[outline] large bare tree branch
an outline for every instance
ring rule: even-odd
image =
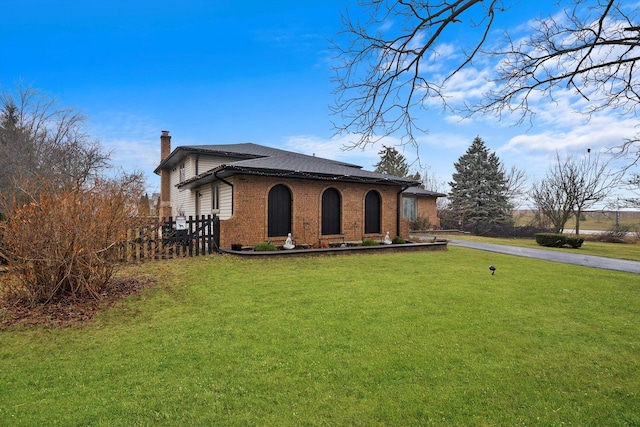
[[[86,117],[74,109],[59,106],[55,99],[29,86],[18,84],[13,91],[5,90],[0,93],[0,154],[4,161],[4,166],[0,174],[0,192],[9,193],[14,185],[23,178],[30,180],[35,177],[46,180],[56,180],[59,186],[83,183],[109,166],[110,153],[104,151],[98,142],[92,139],[85,130]]]
[[[437,98],[446,104],[443,88],[446,80],[468,64],[480,50],[493,23],[494,10],[501,1],[463,0],[437,2],[411,1],[372,0],[361,2],[361,6],[371,8],[369,20],[364,26],[352,21],[348,15],[343,17],[343,34],[351,40],[344,46],[335,43],[340,63],[334,67],[337,98],[333,111],[339,118],[335,125],[338,132],[355,133],[361,136],[353,145],[360,146],[374,143],[382,137],[401,130],[409,143],[415,141],[414,132],[426,132],[413,118],[412,109],[421,107],[427,98]],[[465,15],[474,7],[485,7],[484,29],[480,38],[456,69],[447,74],[443,80],[431,79],[423,69],[435,64],[439,54],[437,47],[446,31],[455,31],[460,24],[475,27],[479,25]],[[382,30],[389,25],[391,30]]]
[[[640,101],[636,88],[639,82],[634,73],[636,64],[640,59],[640,46],[637,33],[626,32],[631,19],[621,8],[620,1],[573,0],[573,8],[564,12],[564,16],[536,20],[532,28],[533,32],[529,37],[515,41],[507,38],[507,48],[485,53],[501,60],[495,82],[499,89],[487,93],[487,97],[470,107],[471,112],[488,112],[500,115],[506,111],[520,113],[521,120],[534,113],[530,108],[528,102],[533,93],[554,99],[555,92],[572,88],[589,103],[583,112],[589,115],[602,110],[615,110],[623,114],[635,115]]]
[[[515,39],[508,32],[500,42],[491,36],[497,13],[509,13],[510,5],[502,1],[460,0],[361,0],[360,7],[369,11],[368,19],[363,25],[346,14],[343,18],[343,42],[335,43],[338,62],[335,67],[336,102],[333,108],[336,132],[357,135],[353,145],[363,147],[391,134],[401,134],[403,142],[415,142],[417,136],[426,130],[416,120],[418,110],[435,101],[462,114],[515,115],[517,125],[535,116],[534,100],[545,97],[552,102],[569,89],[586,101],[582,111],[589,117],[600,111],[613,111],[621,115],[636,117],[640,98],[636,64],[640,59],[640,28],[637,24],[639,11],[620,0],[558,0],[558,12],[552,17],[531,19],[528,36]],[[451,104],[447,94],[454,77],[481,59],[490,59],[496,63],[495,74],[488,76],[490,89],[481,100],[469,100],[462,110]],[[462,30],[470,30],[474,37],[467,40],[450,55],[442,49],[449,37]],[[626,154],[638,145],[633,141],[620,147]]]

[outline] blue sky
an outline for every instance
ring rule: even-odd
[[[100,1],[88,0],[0,0],[0,86],[9,90],[18,79],[56,97],[61,105],[76,108],[88,116],[89,132],[109,150],[113,150],[112,161],[126,170],[140,169],[147,175],[149,191],[158,191],[160,178],[152,173],[159,162],[159,138],[161,130],[171,131],[173,147],[181,145],[251,142],[359,164],[372,171],[380,145],[363,150],[341,150],[348,137],[335,137],[329,107],[334,101],[331,66],[335,52],[329,50],[329,39],[335,39],[340,28],[340,14],[347,7],[354,13],[359,13],[353,0],[300,1],[282,0],[236,2],[211,0]],[[569,93],[556,104],[545,106],[545,100],[540,100],[541,111],[534,126],[511,127],[490,117],[462,121],[434,105],[420,117],[430,132],[419,139],[421,168],[444,183],[450,181],[454,162],[463,154],[477,134],[494,150],[507,168],[515,166],[526,171],[532,179],[541,177],[557,151],[577,155],[615,145],[634,131],[638,121],[604,113],[589,122],[573,111],[580,108],[580,101]],[[553,0],[521,3],[504,21],[512,30],[526,26],[525,18],[553,12]],[[452,83],[451,96],[461,99],[486,83],[481,63]],[[416,158],[416,149],[397,147],[411,161]],[[442,48],[454,58],[456,40]],[[391,146],[398,141],[390,137],[384,143]]]

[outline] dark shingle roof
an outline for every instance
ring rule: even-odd
[[[403,191],[403,194],[410,195],[423,196],[442,197],[446,197],[447,195],[443,193],[436,192],[428,190],[418,187],[412,186]]]
[[[405,186],[415,185],[418,183],[411,179],[363,170],[360,166],[356,165],[249,143],[241,144],[211,145],[185,146],[176,148],[156,169],[157,174],[160,169],[173,167],[187,155],[191,153],[196,153],[229,158],[228,162],[179,184],[180,188],[190,188],[202,185],[219,178],[224,178],[237,174],[253,174],[299,178],[357,182],[366,182],[382,184]]]

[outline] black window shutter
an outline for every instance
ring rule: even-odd
[[[381,227],[381,200],[380,196],[377,192],[372,190],[368,192],[365,198],[365,234],[380,233]]]
[[[287,236],[291,229],[291,191],[285,186],[280,184],[275,186],[270,190],[268,198],[268,237],[274,237]]]
[[[323,193],[322,200],[322,234],[326,235],[341,234],[341,200],[339,192],[333,188],[329,188]]]

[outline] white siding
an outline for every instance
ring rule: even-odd
[[[199,173],[202,173],[208,171],[225,163],[230,163],[230,159],[226,158],[219,157],[205,156],[201,156],[199,159],[199,166],[198,164]]]
[[[172,206],[174,215],[182,214],[186,216],[193,216],[196,214],[195,209],[195,197],[196,193],[191,190],[178,189],[177,192],[176,203],[172,202]]]
[[[175,186],[179,184],[180,168],[180,163],[171,171],[170,178],[170,195],[172,207],[172,216],[183,214],[188,217],[197,215],[196,208],[196,196],[198,191],[203,195],[199,198],[200,208],[199,215],[207,215],[212,214],[211,196],[211,185],[219,185],[219,212],[215,213],[222,219],[229,219],[232,215],[232,187],[219,180],[193,190],[179,189]],[[198,165],[198,172],[203,173],[225,163],[229,163],[229,159],[219,157],[201,156],[197,159]],[[185,169],[184,167],[185,179],[189,179],[195,176],[196,161],[196,155],[189,155],[184,160]],[[226,179],[227,182],[233,183],[233,177]]]
[[[196,190],[202,195],[199,197],[200,207],[200,211],[198,215],[211,215],[211,186],[207,185],[199,188]]]
[[[172,215],[175,216],[182,214],[189,216],[195,215],[195,192],[188,190],[182,190],[177,188],[176,185],[179,184],[180,170],[180,163],[172,169],[170,177],[171,198],[172,210]],[[193,156],[189,156],[184,159],[185,171],[185,179],[188,179],[193,176],[194,166]]]
[[[232,187],[220,181],[220,211],[219,216],[221,220],[229,219],[232,215],[232,191],[233,191]],[[233,176],[225,180],[233,184]]]

